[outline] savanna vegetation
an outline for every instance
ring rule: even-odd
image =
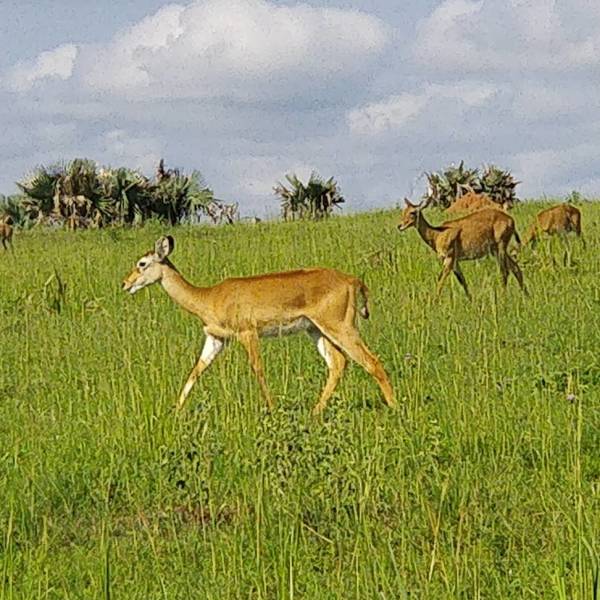
[[[140,225],[152,219],[171,225],[197,223],[203,215],[215,224],[232,224],[239,219],[238,204],[225,202],[216,198],[198,170],[185,175],[179,168],[167,169],[162,158],[152,179],[128,167],[100,167],[94,160],[77,158],[70,161],[57,163],[48,167],[39,166],[16,184],[22,193],[9,196],[0,195],[0,219],[8,218],[19,227],[46,226],[64,226],[69,229]],[[458,166],[452,165],[438,172],[425,173],[428,188],[422,199],[428,204],[458,211],[488,204],[509,209],[517,202],[516,189],[518,183],[510,172],[493,165],[470,169],[461,161]],[[287,173],[283,184],[280,180],[272,189],[278,201],[283,220],[322,220],[329,217],[346,202],[334,177],[324,178],[313,171],[305,183],[294,173]]]
[[[69,229],[98,228],[109,225],[126,226],[142,224],[151,219],[172,225],[184,223],[195,223],[204,215],[214,223],[233,222],[237,217],[238,204],[228,204],[216,198],[197,170],[187,174],[177,169],[167,169],[162,158],[152,179],[138,171],[124,167],[115,168],[101,167],[93,160],[77,158],[71,161],[58,163],[48,167],[40,166],[16,184],[23,193],[0,198],[0,217],[11,217],[12,221],[21,227],[42,226],[64,226]]]
[[[273,189],[274,193],[280,200],[281,215],[284,220],[320,220],[331,216],[335,207],[339,208],[345,201],[334,178],[325,179],[313,171],[305,185],[294,172],[286,175],[286,184],[279,182]]]
[[[427,185],[427,191],[424,197],[425,201],[435,206],[446,208],[451,206],[464,195],[471,193],[483,195],[497,205],[509,208],[517,201],[516,188],[519,183],[510,172],[493,165],[484,165],[481,169],[465,167],[464,161],[461,161],[458,166],[452,165],[438,172],[426,173]]]
[[[598,357],[600,322],[600,209],[595,203],[580,203],[586,248],[577,240],[554,238],[524,249],[518,258],[532,297],[526,298],[512,280],[504,293],[493,258],[463,265],[474,299],[469,303],[455,280],[437,302],[432,299],[440,264],[414,231],[396,232],[399,210],[305,222],[166,227],[152,221],[142,228],[116,228],[71,232],[38,228],[17,232],[14,253],[0,251],[0,591],[2,598],[357,598],[507,598],[592,599],[598,594],[600,541],[600,365]],[[168,232],[177,240],[172,261],[191,282],[212,284],[226,277],[313,265],[335,267],[363,278],[371,290],[371,319],[360,323],[361,335],[382,360],[395,386],[399,409],[387,409],[370,377],[353,364],[320,419],[309,414],[325,378],[325,365],[306,335],[272,340],[262,344],[267,376],[278,406],[268,413],[242,350],[233,344],[198,382],[182,414],[173,411],[177,396],[203,342],[200,324],[177,308],[156,285],[130,297],[121,291],[120,281],[158,236]],[[520,203],[511,213],[523,233],[542,203]],[[427,211],[434,224],[446,217]]]

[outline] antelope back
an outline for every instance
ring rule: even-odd
[[[473,211],[485,208],[500,208],[497,204],[492,201],[487,194],[478,194],[474,192],[468,192],[456,200],[447,210],[448,213],[456,213],[466,211]]]

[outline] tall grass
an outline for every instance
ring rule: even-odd
[[[600,207],[588,203],[582,207],[587,249],[575,241],[551,240],[521,254],[520,260],[532,298],[523,297],[513,279],[504,294],[497,267],[491,259],[463,267],[475,299],[470,304],[454,280],[437,303],[431,299],[440,265],[414,232],[395,232],[396,212],[371,213],[321,222],[176,229],[173,261],[192,282],[208,285],[225,277],[312,265],[331,266],[363,277],[371,291],[372,318],[360,326],[367,344],[381,357],[395,387],[400,408],[393,412],[385,407],[371,378],[351,365],[321,420],[309,416],[325,378],[325,367],[307,336],[278,339],[263,343],[268,382],[279,404],[267,414],[243,352],[233,344],[199,381],[182,416],[173,412],[176,396],[202,345],[200,324],[176,308],[157,285],[130,298],[119,289],[122,277],[164,231],[158,228],[77,232],[28,231],[15,238],[15,253],[0,255],[0,585],[2,598],[471,598],[595,598],[598,593],[600,538],[600,233]],[[515,209],[520,233],[540,205]]]

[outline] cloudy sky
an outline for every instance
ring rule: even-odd
[[[200,0],[169,3],[162,0],[97,1],[63,0],[1,0],[0,107],[0,193],[15,193],[15,182],[35,166],[78,157],[92,158],[102,165],[130,166],[151,174],[160,156],[171,166],[200,170],[218,197],[239,202],[244,214],[275,213],[278,207],[271,187],[287,173],[335,175],[353,210],[392,205],[404,195],[416,196],[423,188],[421,174],[464,158],[470,166],[491,162],[512,170],[521,181],[520,196],[563,195],[574,189],[591,196],[600,193],[600,4],[597,0],[259,0]]]

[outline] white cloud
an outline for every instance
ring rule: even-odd
[[[441,103],[447,107],[450,102],[467,107],[478,107],[483,105],[494,96],[497,90],[494,86],[488,83],[467,81],[454,84],[427,84],[419,94],[405,93],[350,111],[347,116],[347,122],[350,129],[353,133],[367,135],[379,134],[391,130],[399,130],[428,109]]]
[[[524,183],[522,187],[523,193],[528,194],[530,190],[535,194],[545,193],[552,194],[560,193],[564,194],[583,185],[584,189],[588,190],[591,179],[590,173],[594,172],[599,149],[596,143],[582,143],[562,148],[545,148],[516,154],[511,160],[515,169]]]
[[[400,95],[391,97],[381,102],[369,104],[363,107],[350,111],[347,116],[348,126],[353,133],[364,134],[376,134],[387,130],[400,128],[424,109],[428,99],[426,94],[417,95],[405,93]]]
[[[578,12],[578,21],[573,21],[572,7],[588,3],[584,0],[575,0],[571,3],[558,3],[554,0],[511,0],[500,2],[489,0],[444,0],[431,14],[418,25],[413,51],[414,58],[423,65],[432,70],[471,72],[488,70],[505,71],[566,71],[600,64],[600,11]]]
[[[20,92],[25,92],[31,89],[37,81],[48,79],[68,80],[71,76],[78,52],[77,46],[71,44],[64,44],[54,49],[40,53],[34,60],[21,62],[15,65],[8,71],[3,79],[10,90]]]
[[[417,38],[414,48],[414,53],[417,59],[425,63],[432,61],[436,63],[445,63],[450,60],[459,61],[463,63],[476,53],[474,44],[469,40],[463,29],[467,29],[472,21],[476,20],[483,4],[483,0],[476,1],[470,0],[444,0],[433,12],[417,29]]]
[[[56,123],[49,122],[37,124],[35,133],[40,144],[52,146],[56,148],[62,148],[63,146],[73,144],[77,137],[77,126],[73,123]]]
[[[363,71],[370,61],[380,53],[388,40],[388,27],[374,16],[351,10],[321,8],[304,5],[282,6],[266,0],[207,0],[194,2],[188,6],[169,5],[131,28],[120,33],[106,46],[87,48],[79,70],[84,83],[94,90],[144,97],[188,97],[203,98],[228,97],[238,100],[286,97],[312,89],[318,84],[332,84]]]
[[[98,145],[100,153],[103,157],[103,164],[126,165],[147,173],[152,173],[162,155],[160,142],[150,136],[138,135],[123,129],[113,129],[103,134],[100,139]]]
[[[600,109],[600,97],[596,86],[593,81],[577,81],[569,85],[552,85],[546,81],[527,81],[514,87],[512,110],[515,118],[529,122],[532,121],[562,118],[568,118],[576,114],[590,116]]]
[[[80,72],[83,82],[92,89],[113,92],[140,89],[158,82],[153,82],[146,68],[144,57],[156,52],[168,50],[184,32],[181,20],[184,7],[177,5],[167,5],[134,25],[120,32],[106,45],[96,45],[85,48],[80,67]]]
[[[125,165],[151,173],[162,155],[170,166],[200,170],[219,197],[239,202],[243,211],[277,210],[271,187],[291,171],[306,179],[313,168],[324,176],[335,175],[348,201],[343,210],[390,205],[410,189],[410,183],[424,170],[435,170],[464,158],[469,166],[491,161],[516,172],[520,195],[562,193],[578,187],[592,192],[600,147],[595,141],[600,130],[600,97],[595,86],[600,64],[600,1],[574,0],[568,3],[549,0],[439,0],[421,3],[411,0],[400,12],[391,0],[370,5],[366,0],[174,0],[156,12],[116,32],[99,25],[94,35],[82,36],[103,42],[59,46],[0,73],[0,123],[2,127],[0,192],[8,192],[15,181],[36,164],[87,155],[102,164]],[[46,48],[72,39],[58,35],[59,23],[53,15],[45,25],[54,34]],[[3,65],[13,56],[23,56],[27,46],[10,39]],[[326,6],[362,6],[382,18],[354,10]],[[76,21],[69,30],[82,32]]]

